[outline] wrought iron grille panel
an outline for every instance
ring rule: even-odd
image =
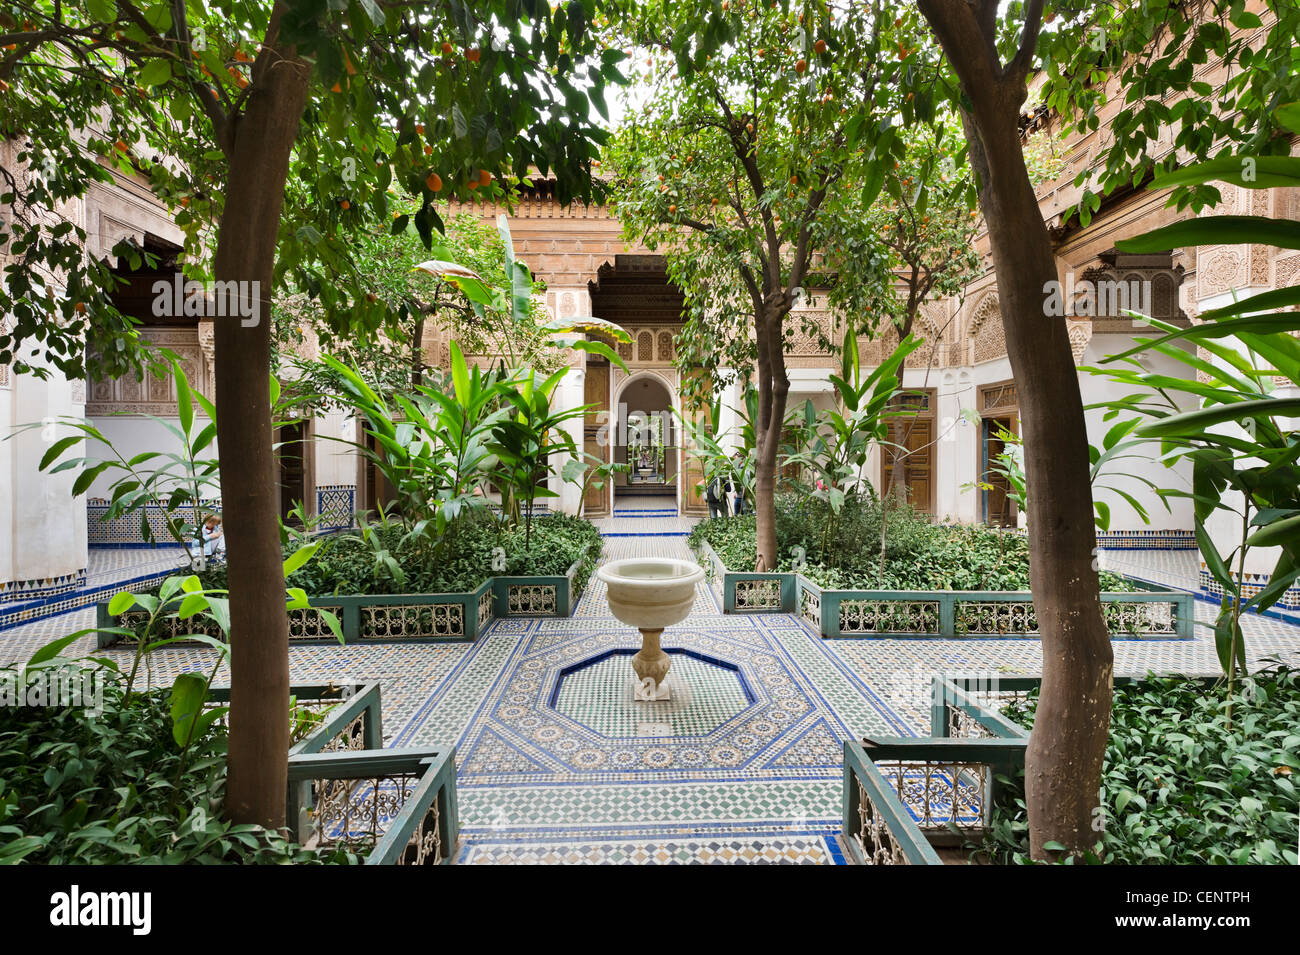
[[[1176,634],[1178,628],[1177,605],[1171,602],[1155,601],[1129,602],[1118,601],[1103,603],[1103,611],[1110,633],[1155,634]]]
[[[938,601],[860,600],[844,600],[839,604],[840,629],[841,633],[907,633],[924,634],[937,633],[940,620],[940,605]]]
[[[289,640],[310,640],[333,639],[334,635],[320,612],[315,608],[304,608],[288,611]]]
[[[315,846],[340,846],[359,853],[370,852],[411,795],[418,777],[410,773],[392,776],[352,779],[318,779],[312,781],[313,808],[311,812],[312,828],[311,844]]]
[[[508,607],[510,614],[553,615],[557,613],[558,607],[557,589],[555,585],[529,584],[512,584],[507,587]]]
[[[781,578],[761,578],[755,579],[737,580],[735,584],[735,610],[780,610],[782,605],[781,598]]]
[[[858,776],[854,773],[853,778],[857,791],[859,828],[851,836],[858,846],[862,860],[867,864],[878,865],[903,865],[910,864],[901,846],[894,836],[882,814],[875,804]]]
[[[442,841],[442,827],[439,804],[440,800],[436,797],[431,803],[411,839],[396,864],[401,865],[440,865],[445,857]]]
[[[1038,632],[1038,626],[1032,601],[959,601],[955,605],[955,624],[957,634],[980,634],[995,635],[1018,634],[1034,634]]]
[[[810,589],[800,589],[800,615],[820,634],[821,622],[821,599],[819,593]]]
[[[361,638],[366,639],[379,639],[429,637],[452,637],[465,635],[464,606],[458,603],[439,603],[412,605],[371,605],[361,607]]]
[[[948,738],[989,738],[995,736],[992,732],[970,716],[964,709],[950,705],[947,709],[948,717]]]
[[[875,762],[876,767],[894,789],[899,798],[922,830],[948,830],[953,826],[962,831],[974,831],[983,828],[983,808],[985,804],[985,765],[977,763],[914,762]]]

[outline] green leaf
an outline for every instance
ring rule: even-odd
[[[1205,437],[1210,427],[1222,423],[1234,421],[1240,422],[1248,418],[1264,416],[1285,416],[1300,415],[1300,398],[1271,398],[1227,403],[1171,416],[1138,428],[1135,433],[1147,437],[1175,437],[1188,438]]]
[[[112,616],[118,616],[125,612],[135,605],[136,601],[137,595],[128,591],[123,591],[114,595],[109,601],[107,611]]]
[[[28,670],[39,666],[60,655],[64,649],[83,636],[97,632],[93,629],[82,629],[57,639],[39,648],[29,659],[26,665]]]
[[[1227,244],[1267,244],[1289,249],[1300,249],[1300,222],[1252,216],[1209,216],[1180,221],[1133,238],[1115,241],[1116,248],[1123,252],[1138,254],[1166,251],[1184,247]]]
[[[1276,117],[1279,123],[1295,133],[1300,133],[1300,101],[1280,105],[1276,111]]]
[[[1300,540],[1300,514],[1292,517],[1272,523],[1251,535],[1246,541],[1247,546],[1254,547],[1279,546],[1289,544],[1293,545]]]
[[[75,435],[59,439],[49,448],[43,456],[38,466],[38,470],[43,471],[67,449],[83,440],[82,436]]]
[[[193,673],[182,673],[176,679],[172,688],[170,700],[170,710],[173,722],[173,737],[178,746],[185,747],[192,737],[191,726],[200,712],[207,693],[207,681],[203,676]]]
[[[320,548],[322,542],[313,542],[313,543],[302,546],[283,562],[283,571],[286,578],[308,562]]]
[[[142,87],[150,88],[170,81],[172,74],[170,62],[164,59],[158,59],[147,62],[141,69],[137,77],[138,82]]]
[[[1248,188],[1300,187],[1300,159],[1282,156],[1223,156],[1215,159],[1159,174],[1154,177],[1152,188],[1162,189],[1221,181]]]

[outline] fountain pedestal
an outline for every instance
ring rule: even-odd
[[[613,615],[622,622],[638,629],[642,636],[642,647],[631,661],[637,679],[633,698],[638,701],[666,701],[671,697],[671,684],[667,679],[672,659],[661,649],[660,640],[664,628],[680,622],[688,616],[695,600],[696,584],[703,579],[703,569],[689,561],[659,558],[632,558],[612,562],[597,568],[597,576],[606,584],[608,604]]]
[[[632,657],[632,664],[637,680],[634,689],[634,699],[638,701],[661,701],[670,699],[670,689],[666,680],[671,664],[671,657],[662,650],[660,643],[662,629],[641,629],[642,639],[642,649]]]

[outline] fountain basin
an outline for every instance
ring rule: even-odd
[[[606,583],[609,608],[618,620],[641,631],[643,647],[631,660],[636,677],[633,700],[651,702],[669,701],[672,694],[668,680],[671,658],[662,650],[660,639],[663,629],[687,618],[695,600],[696,586],[705,574],[701,567],[688,561],[668,558],[625,558],[597,568],[597,576]]]
[[[678,623],[687,618],[695,600],[696,586],[704,577],[703,568],[689,561],[669,558],[626,558],[597,567],[596,574],[606,584],[608,604],[613,615],[623,623],[644,630],[659,630]]]

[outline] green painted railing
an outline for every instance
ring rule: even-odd
[[[1023,771],[1029,733],[1001,711],[1010,702],[1021,699],[1041,684],[1041,676],[935,674],[931,679],[931,736],[927,738],[885,738],[846,742],[843,805],[843,837],[855,861],[867,864],[938,864],[941,860],[932,847],[959,847],[977,842],[990,824],[1004,779],[1013,779]],[[1140,682],[1146,677],[1115,677],[1118,686]],[[1219,679],[1211,675],[1195,675],[1207,688]]]
[[[295,839],[305,845],[317,847],[341,846],[363,854],[368,865],[431,865],[452,863],[459,835],[454,749],[403,748],[338,752],[296,753],[290,756],[288,770],[290,797],[288,820]]]
[[[477,640],[494,617],[571,617],[581,591],[575,579],[582,561],[575,561],[562,576],[504,576],[487,579],[472,592],[438,594],[338,595],[308,598],[309,608],[288,611],[290,642],[304,645],[337,643],[335,636],[317,609],[327,609],[338,617],[345,643],[406,642],[461,642]],[[197,618],[181,620],[173,616],[163,619],[155,639],[201,633],[219,637],[215,623]],[[130,611],[116,618],[109,614],[107,601],[96,604],[98,628],[128,626],[145,618],[139,611]],[[127,640],[115,634],[98,634],[98,646],[102,649]]]
[[[302,684],[289,687],[295,705],[290,717],[292,738],[288,764],[287,819],[295,841],[314,847],[342,846],[364,855],[367,864],[449,864],[454,857],[459,831],[454,749],[383,749],[381,688],[379,682],[342,684]],[[229,687],[213,687],[209,693],[209,704],[220,705],[229,702]]]
[[[740,572],[728,570],[709,544],[703,541],[697,553],[726,613],[796,613],[824,637],[927,638],[1035,638],[1038,630],[1031,592],[1025,591],[945,591],[825,590],[797,572]],[[1143,589],[1132,592],[1103,592],[1100,597],[1113,639],[1191,639],[1195,617],[1195,598],[1189,593]]]

